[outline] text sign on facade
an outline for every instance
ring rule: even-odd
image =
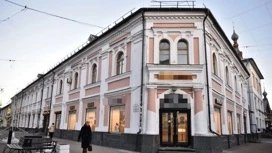
[[[92,103],[88,103],[87,106],[89,108],[94,107],[94,102],[90,102]]]
[[[70,106],[70,110],[75,110],[75,106]]]
[[[133,107],[133,112],[139,112],[139,105],[138,104],[134,104]]]

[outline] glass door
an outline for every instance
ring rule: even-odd
[[[161,146],[188,146],[189,144],[190,129],[189,118],[189,111],[174,111],[164,110],[160,110],[160,138]]]

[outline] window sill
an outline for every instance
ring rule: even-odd
[[[131,73],[131,71],[130,71],[117,75],[111,77],[106,79],[106,83],[107,81],[108,83],[116,81],[122,79],[130,77]]]
[[[84,88],[84,89],[89,88],[91,88],[95,87],[100,86],[101,82],[102,81],[99,81],[97,82],[85,85]]]
[[[72,94],[80,91],[80,88],[75,88],[77,89],[73,89],[68,92],[70,94]]]

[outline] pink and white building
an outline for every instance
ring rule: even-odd
[[[250,74],[239,55],[210,11],[202,8],[141,8],[99,36],[92,36],[84,47],[45,74],[39,76],[39,78],[13,97],[12,101],[16,106],[14,113],[14,126],[29,129],[39,129],[45,131],[51,123],[55,123],[57,128],[55,136],[60,138],[76,140],[78,132],[86,120],[90,120],[93,131],[93,143],[107,146],[139,151],[149,153],[165,151],[165,146],[174,148],[183,147],[199,152],[219,152],[223,149],[246,141],[246,135],[250,133],[250,124],[248,106],[247,80]]]

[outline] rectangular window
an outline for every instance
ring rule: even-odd
[[[76,120],[76,111],[69,111],[68,120],[68,130],[75,130]]]
[[[214,108],[214,117],[215,127],[216,133],[220,134],[221,135],[222,134],[221,123],[221,115],[220,108],[216,108],[218,107]]]
[[[110,132],[124,133],[122,132],[124,132],[125,122],[125,106],[123,105],[121,106],[112,106],[110,109],[110,130],[109,128]]]
[[[45,98],[49,98],[49,94],[50,96],[49,91],[49,87],[47,87],[47,97]]]
[[[228,125],[229,134],[233,134],[233,125],[232,116],[232,112],[228,111],[227,113]]]
[[[237,130],[238,134],[241,134],[241,125],[240,118],[240,114],[237,114]]]
[[[96,109],[94,108],[87,108],[86,111],[86,121],[89,121],[92,131],[95,131],[96,123]]]
[[[61,116],[61,112],[56,112],[55,124],[55,128],[58,129],[60,129]]]

